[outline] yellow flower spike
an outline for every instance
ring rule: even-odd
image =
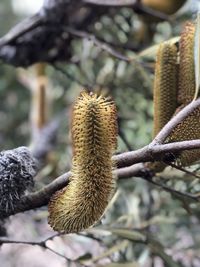
[[[191,140],[200,139],[200,108],[196,108],[194,111],[179,124],[176,126],[170,135],[167,139],[167,143],[181,141]],[[200,149],[194,149],[196,150],[191,150],[185,151],[180,154],[178,158],[178,162],[183,166],[188,166],[194,163],[200,159]],[[176,112],[177,113],[185,106],[183,105],[183,106],[178,108]]]
[[[101,218],[113,194],[115,184],[112,172],[114,164],[111,159],[113,153],[117,146],[117,114],[115,105],[113,101],[93,93],[89,93],[84,90],[80,95],[75,103],[73,110],[73,115],[71,128],[72,136],[72,141],[74,153],[72,171],[69,185],[65,188],[55,193],[51,199],[49,205],[49,223],[55,231],[63,231],[66,233],[73,233],[81,231],[91,226]]]
[[[180,43],[179,42],[180,58],[179,76],[178,87],[178,104],[180,105],[185,104],[185,105],[192,101],[195,95],[195,79],[194,58],[194,43],[195,25],[191,22],[187,22],[181,34]]]
[[[168,42],[164,42],[166,43],[161,44],[157,53],[155,69],[154,88],[153,96],[154,110],[153,133],[154,138],[159,132],[171,118],[176,110],[177,104],[177,49],[176,45]],[[155,162],[153,163],[148,163],[147,167],[155,172],[162,172],[167,165],[161,162]]]
[[[154,90],[154,122],[153,137],[155,137],[158,133],[171,118],[175,111],[177,106],[177,99],[176,101],[177,95],[177,48],[175,44],[171,44],[167,42],[161,44],[158,51],[157,56],[155,69]]]
[[[185,106],[194,99],[195,91],[195,84],[194,49],[194,45],[195,25],[191,22],[187,22],[185,26],[181,35],[180,42],[180,64],[179,68],[178,97],[178,104],[182,106],[177,107],[175,114],[177,113]],[[186,140],[200,139],[200,108],[196,108],[194,112],[192,113],[177,126],[173,131],[166,141],[169,142],[183,141]],[[188,166],[194,163],[200,159],[200,149],[185,151],[181,153],[179,157],[179,161],[182,166]]]

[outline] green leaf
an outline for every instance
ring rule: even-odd
[[[163,245],[161,243],[154,239],[149,237],[148,240],[148,244],[149,244],[148,246],[153,254],[157,255],[158,256],[165,262],[167,267],[182,267],[182,265],[178,264],[173,260],[171,256],[165,253]]]
[[[111,255],[114,253],[124,249],[129,245],[129,241],[125,240],[126,241],[121,242],[116,245],[115,245],[108,249],[104,252],[98,256],[94,257],[95,258],[89,259],[90,264],[92,261],[93,263],[98,261]],[[89,261],[88,260],[84,261],[86,260],[82,261],[81,262],[81,263],[85,263]]]
[[[146,241],[146,236],[140,233],[139,231],[129,230],[121,228],[115,228],[107,227],[103,229],[106,230],[107,230],[111,232],[111,233],[116,235],[122,238],[129,239],[127,240],[138,242],[145,243]]]
[[[139,53],[137,57],[136,55],[136,58],[153,59],[155,58],[160,45],[160,43],[155,45],[154,45],[147,48]],[[180,37],[178,36],[172,38],[166,41],[169,43],[170,42],[171,44],[175,44],[175,43],[179,42]]]

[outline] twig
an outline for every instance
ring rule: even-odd
[[[85,83],[81,81],[66,71],[61,67],[60,67],[56,64],[51,65],[58,71],[62,73],[64,75],[70,80],[73,82],[76,82],[77,83],[84,88],[87,88],[91,90],[93,86]]]
[[[200,175],[199,175],[194,172],[192,172],[184,168],[173,163],[165,163],[168,164],[170,166],[179,170],[190,175],[199,179],[200,179]]]
[[[126,137],[125,133],[123,132],[124,131],[119,128],[119,135],[126,147],[127,147],[128,151],[131,151],[132,149],[131,144],[130,146],[129,142]]]
[[[180,197],[189,198],[187,199],[192,200],[198,202],[200,201],[200,196],[198,195],[192,194],[187,192],[183,192],[173,189],[173,188],[166,185],[162,183],[157,182],[151,178],[150,179],[148,178],[140,177],[143,179],[161,188],[170,193]]]
[[[104,50],[113,56],[121,60],[125,61],[130,62],[132,59],[124,55],[117,51],[112,47],[105,42],[102,41],[98,39],[97,38],[95,35],[82,31],[77,30],[70,27],[64,27],[63,29],[70,34],[80,38],[85,38],[91,41],[97,46],[101,49]]]
[[[0,238],[0,245],[5,244],[23,244],[28,245],[39,246],[46,249],[59,256],[63,258],[68,262],[76,262],[76,260],[72,260],[67,257],[64,255],[60,253],[49,247],[46,243],[48,241],[53,239],[53,238],[61,235],[60,232],[49,237],[42,241],[37,242],[35,241],[31,241],[15,240],[11,240],[4,238]]]

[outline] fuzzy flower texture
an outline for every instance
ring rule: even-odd
[[[33,178],[36,173],[36,163],[29,152],[28,148],[24,147],[20,147],[15,149],[0,152],[0,218],[8,213],[12,213],[19,201],[21,196],[24,195],[25,191],[33,186]]]
[[[49,223],[54,230],[61,231],[68,233],[79,232],[91,226],[101,218],[112,196],[114,189],[114,178],[112,172],[114,165],[111,158],[117,146],[117,117],[115,103],[110,99],[94,93],[90,93],[83,91],[78,98],[74,106],[72,116],[72,123],[71,127],[73,151],[72,172],[69,185],[65,188],[55,193],[51,199],[49,205]]]

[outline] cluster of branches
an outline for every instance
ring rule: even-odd
[[[198,100],[192,102],[179,112],[173,119],[169,121],[166,125],[150,144],[140,149],[133,151],[126,152],[113,156],[113,161],[117,162],[117,168],[114,172],[114,176],[118,179],[124,179],[134,177],[140,177],[172,193],[176,193],[194,201],[200,201],[199,196],[184,192],[180,192],[173,189],[164,185],[157,183],[153,180],[154,173],[147,168],[145,164],[146,162],[161,161],[165,161],[169,154],[173,154],[176,155],[184,150],[199,149],[200,147],[200,140],[195,140],[185,141],[170,143],[165,143],[165,140],[172,130],[191,113],[198,107],[200,106],[200,99],[196,99]],[[68,184],[71,173],[70,171],[63,174],[57,178],[52,182],[37,192],[31,193],[21,198],[17,206],[13,209],[4,214],[3,219],[13,214],[41,207],[48,204],[51,197],[56,191],[61,189]]]
[[[141,14],[150,14],[164,20],[168,19],[166,15],[146,7],[138,0],[128,0],[124,1],[120,0],[83,0],[79,1],[67,0],[45,0],[42,7],[38,13],[26,19],[14,27],[4,36],[0,40],[0,59],[7,63],[17,66],[27,67],[36,62],[45,62],[54,63],[60,61],[69,61],[73,58],[71,44],[75,38],[84,38],[92,40],[94,44],[105,50],[113,56],[126,61],[130,61],[130,59],[114,49],[111,45],[103,40],[98,39],[94,34],[90,32],[91,27],[95,22],[99,21],[100,17],[106,14],[108,15],[116,11],[117,8],[130,7],[136,12]],[[120,48],[123,48],[122,43]]]

